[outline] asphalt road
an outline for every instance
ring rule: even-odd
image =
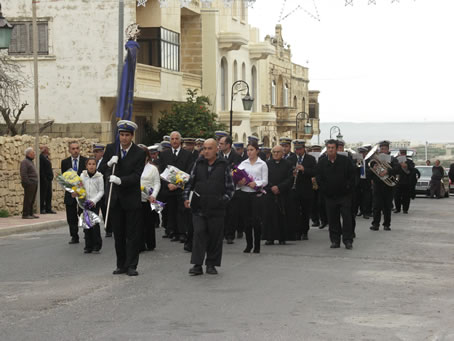
[[[182,251],[182,244],[175,244],[158,237],[158,250],[140,255],[139,277],[112,276],[115,260],[112,238],[106,240],[101,254],[83,254],[83,244],[69,246],[67,228],[0,238],[0,340],[289,340],[454,340],[454,209],[454,198],[436,200],[419,198],[412,202],[409,215],[393,214],[392,231],[369,231],[370,220],[358,219],[357,236],[353,250],[329,248],[328,232],[324,230],[310,230],[309,241],[300,241],[284,246],[263,246],[261,255],[242,253],[246,241],[241,240],[232,245],[225,245],[223,263],[219,275],[188,276],[189,254]]]

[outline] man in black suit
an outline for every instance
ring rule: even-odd
[[[112,187],[111,199],[109,213],[109,220],[111,219],[115,241],[116,259],[116,263],[117,267],[113,274],[121,274],[126,273],[130,276],[138,276],[137,267],[139,259],[139,248],[140,236],[139,232],[141,221],[141,197],[140,180],[145,164],[145,152],[139,147],[132,142],[137,125],[132,121],[122,120],[117,123],[119,138],[119,147],[116,143],[108,144],[100,167],[104,172],[106,178]]]
[[[230,202],[227,205],[224,226],[225,224],[225,237],[227,241],[227,244],[232,244],[235,237],[235,221],[239,215],[239,206],[238,200],[235,200],[235,194]],[[219,157],[224,159],[228,162],[228,166],[231,170],[234,166],[238,166],[242,162],[241,158],[232,148],[232,138],[229,136],[220,138],[218,146],[219,146]]]
[[[311,215],[314,195],[313,190],[312,177],[315,177],[315,170],[317,163],[315,157],[306,153],[305,150],[305,140],[294,140],[293,142],[295,150],[296,163],[290,165],[295,168],[293,174],[296,179],[296,183],[294,177],[293,182],[295,185],[292,195],[296,206],[296,212],[300,214],[296,221],[296,240],[308,240],[309,223]]]
[[[78,228],[78,216],[79,210],[77,202],[75,198],[73,198],[69,192],[65,191],[64,203],[65,203],[67,221],[69,228],[71,239],[68,244],[75,244],[79,243]],[[61,172],[62,174],[72,168],[79,176],[85,168],[86,158],[80,155],[80,145],[78,141],[72,141],[68,143],[69,152],[71,156],[61,161]]]
[[[166,233],[172,235],[171,241],[179,241],[184,244],[187,240],[187,223],[185,220],[185,209],[182,194],[182,189],[174,185],[163,180],[161,180],[161,187],[160,194],[164,198],[168,212],[167,230]],[[181,134],[175,130],[170,135],[171,148],[160,153],[160,174],[164,171],[168,165],[172,165],[180,170],[189,174],[193,163],[191,153],[183,149],[181,145]]]
[[[49,159],[49,149],[46,145],[41,148],[40,159],[40,202],[41,214],[56,214],[56,212],[52,210],[52,188],[53,172],[52,165]]]
[[[199,155],[199,151],[195,149],[196,138],[192,138],[188,137],[190,138],[184,138],[182,139],[184,144],[184,149],[191,153],[191,157],[193,162],[194,162],[198,159]]]

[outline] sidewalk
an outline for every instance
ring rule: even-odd
[[[56,214],[41,214],[37,215],[41,218],[27,220],[22,218],[21,216],[13,216],[5,218],[0,218],[0,237],[15,234],[34,232],[43,230],[48,229],[52,229],[60,227],[66,223],[66,213],[63,211],[61,211]]]

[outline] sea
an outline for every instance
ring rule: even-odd
[[[323,144],[325,139],[330,138],[330,131],[331,127],[335,126],[339,127],[344,140],[348,143],[366,143],[374,144],[381,140],[398,141],[410,141],[411,146],[421,145],[426,143],[430,144],[439,143],[449,144],[454,143],[454,122],[376,122],[366,123],[344,122],[322,122],[320,124],[321,136],[315,135],[312,140],[312,144],[316,143]]]

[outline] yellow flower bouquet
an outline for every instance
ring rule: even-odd
[[[190,176],[186,173],[173,166],[167,166],[167,168],[161,173],[160,177],[164,180],[172,184],[173,184],[182,189],[184,189],[185,184],[189,181]]]

